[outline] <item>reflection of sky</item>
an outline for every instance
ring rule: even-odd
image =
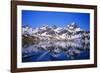
[[[90,57],[89,42],[85,43],[81,42],[82,41],[77,41],[78,43],[72,41],[68,42],[67,40],[67,42],[61,41],[51,41],[53,42],[49,41],[41,41],[35,44],[31,45],[29,45],[29,46],[22,49],[22,57],[23,57],[22,61],[25,62],[31,62],[46,61],[53,61],[68,60],[76,60],[89,59]]]
[[[43,26],[44,25],[49,25],[50,26],[55,25],[59,27],[65,27],[69,24],[73,22],[76,22],[82,29],[89,30],[90,26],[90,14],[86,13],[78,13],[64,12],[57,12],[43,11],[34,11],[26,10],[22,10],[22,25],[28,25],[34,28]]]

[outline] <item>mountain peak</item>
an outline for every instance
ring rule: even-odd
[[[77,23],[73,22],[69,25],[75,25]]]
[[[73,22],[67,26],[70,30],[71,29],[79,28],[79,26],[74,22]]]

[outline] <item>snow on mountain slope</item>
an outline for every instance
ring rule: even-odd
[[[37,28],[32,28],[27,26],[23,27],[22,28],[22,34],[25,35],[33,36],[37,37],[41,39],[49,40],[53,39],[54,40],[70,40],[80,38],[84,38],[85,36],[89,37],[89,32],[82,29],[78,26],[79,25],[74,22],[70,23],[72,24],[66,25],[68,26],[63,28],[59,27],[55,26],[57,25],[51,26],[45,25],[41,27]]]

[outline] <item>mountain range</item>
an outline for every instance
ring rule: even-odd
[[[31,37],[35,39],[33,40],[67,40],[80,39],[78,38],[84,39],[88,39],[89,41],[90,37],[90,31],[87,31],[82,29],[78,26],[79,25],[74,22],[72,22],[72,23],[63,28],[62,27],[58,27],[55,25],[51,26],[47,25],[41,26],[43,27],[32,28],[28,26],[22,26],[22,36],[25,37]]]

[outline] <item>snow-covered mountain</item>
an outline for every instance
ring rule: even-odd
[[[32,27],[26,26],[22,27],[22,35],[25,36],[30,37],[28,36],[33,36],[37,38],[38,36],[39,40],[71,40],[79,38],[85,39],[89,39],[90,38],[90,34],[89,36],[90,32],[88,31],[86,31],[82,29],[78,26],[79,25],[74,22],[72,22],[72,23],[63,28],[59,27],[55,26],[57,25],[51,26],[45,25],[45,26],[34,28],[30,28]]]

